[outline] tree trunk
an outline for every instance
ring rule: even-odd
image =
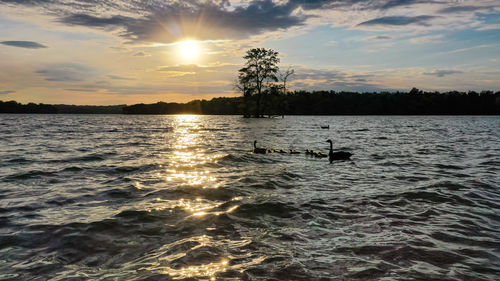
[[[256,118],[260,118],[261,116],[261,95],[257,94],[253,96],[255,101],[255,105],[256,105],[253,111],[253,116]]]

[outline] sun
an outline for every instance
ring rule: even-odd
[[[197,58],[200,54],[200,49],[199,44],[197,41],[193,40],[185,40],[178,43],[178,50],[181,56],[186,60],[192,61],[193,60]]]

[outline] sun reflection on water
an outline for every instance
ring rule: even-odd
[[[263,256],[257,256],[250,252],[243,252],[236,255],[227,254],[219,255],[215,254],[211,257],[205,258],[204,259],[210,259],[205,261],[197,258],[193,260],[189,259],[189,252],[206,251],[206,247],[228,248],[235,249],[244,247],[250,244],[251,240],[247,239],[237,240],[216,240],[207,235],[201,235],[180,240],[171,244],[165,245],[158,250],[164,252],[168,252],[172,249],[187,242],[193,242],[197,244],[186,251],[179,253],[173,253],[169,255],[157,258],[161,264],[174,262],[188,257],[189,265],[180,267],[162,266],[159,268],[162,274],[168,274],[172,279],[199,278],[202,280],[216,280],[218,274],[231,270],[241,272],[245,269],[253,265],[259,264],[267,257]],[[231,262],[234,260],[238,260],[238,262]]]
[[[206,133],[209,126],[205,123],[201,116],[195,115],[176,115],[174,119],[173,134],[165,136],[171,138],[166,140],[169,146],[168,159],[158,172],[156,176],[164,182],[164,188],[173,188],[190,189],[183,198],[164,198],[158,197],[140,207],[150,212],[172,212],[181,210],[187,213],[181,223],[198,225],[206,216],[217,216],[235,211],[243,197],[235,197],[229,201],[208,199],[203,196],[204,192],[197,193],[204,189],[218,189],[225,183],[219,180],[213,171],[217,164],[218,160],[225,156],[224,154],[211,152],[211,135]],[[173,243],[164,245],[156,250],[161,253],[158,259],[159,263],[151,270],[158,270],[163,274],[169,275],[171,279],[180,279],[193,278],[203,280],[217,280],[219,274],[232,270],[239,272],[255,264],[261,263],[266,257],[256,255],[250,252],[237,250],[251,243],[249,239],[235,240],[227,239],[219,241],[206,234],[179,240]],[[205,230],[215,230],[216,225],[199,225]],[[187,249],[182,247],[194,241],[195,245]],[[213,247],[222,250],[213,252]],[[239,260],[233,264],[231,260]],[[174,249],[182,249],[180,252]]]
[[[183,182],[187,185],[196,186],[202,186],[202,188],[206,188],[210,187],[212,188],[216,188],[219,186],[215,183],[217,182],[217,178],[211,175],[209,171],[206,170],[202,171],[180,171],[172,169],[167,169],[167,176],[165,176],[165,180],[169,182],[174,181]],[[209,186],[205,185],[207,184],[212,184]]]
[[[225,272],[227,269],[228,264],[228,260],[224,259],[222,261],[199,265],[197,266],[190,266],[182,268],[177,270],[175,269],[169,268],[167,272],[168,274],[176,279],[175,277],[188,278],[193,277],[210,276],[212,280],[216,280],[215,277],[216,273]]]
[[[214,175],[205,167],[207,164],[216,163],[218,159],[224,156],[223,154],[207,154],[206,136],[200,133],[200,129],[205,127],[201,116],[197,115],[174,115],[175,127],[173,141],[170,147],[172,151],[169,155],[169,162],[163,174],[157,175],[163,178],[166,182],[182,186],[190,186],[206,188],[220,188],[220,183]]]

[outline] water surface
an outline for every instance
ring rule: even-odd
[[[494,280],[500,278],[500,119],[496,117],[344,117],[291,117],[257,120],[228,116],[13,115],[0,115],[0,279],[5,280],[404,280]],[[303,155],[275,154],[261,155],[252,153],[252,142],[256,138],[263,147],[328,152],[328,138],[334,140],[335,148],[353,152],[352,161],[330,162]],[[329,131],[319,128],[329,123]]]

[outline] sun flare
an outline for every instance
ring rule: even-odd
[[[199,57],[200,51],[199,43],[197,41],[193,40],[184,40],[186,41],[181,41],[178,46],[180,55],[186,60],[193,60]]]

